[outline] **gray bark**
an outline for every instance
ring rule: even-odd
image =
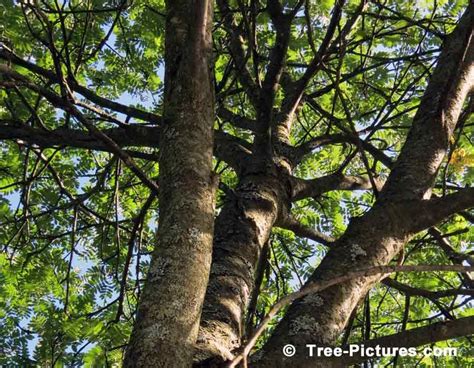
[[[157,246],[153,254],[147,281],[140,302],[136,321],[125,359],[124,367],[190,367],[192,360],[193,349],[197,336],[202,305],[208,280],[211,258],[214,216],[215,181],[212,175],[212,161],[214,106],[211,60],[212,46],[211,34],[212,16],[212,1],[173,0],[167,2],[165,92],[165,107],[162,133],[160,139],[160,174],[159,189],[160,211]]]
[[[245,314],[254,285],[255,272],[262,250],[270,235],[271,230],[280,212],[284,211],[285,203],[281,198],[288,198],[288,181],[279,181],[277,171],[263,175],[248,175],[243,178],[235,191],[227,201],[217,219],[215,232],[211,273],[204,306],[198,342],[198,350],[195,360],[205,366],[211,362],[203,362],[207,359],[219,361],[233,358],[232,350],[240,346],[244,323]]]

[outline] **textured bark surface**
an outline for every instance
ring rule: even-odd
[[[158,244],[154,252],[145,288],[140,301],[137,319],[128,349],[124,367],[187,367],[191,365],[194,344],[197,336],[202,304],[207,284],[211,260],[214,214],[215,183],[211,174],[214,110],[211,59],[211,47],[212,1],[188,1],[183,0],[167,2],[165,97],[164,125],[160,140],[160,213],[158,233]]]
[[[213,357],[231,359],[233,355],[231,351],[241,345],[245,313],[254,285],[255,271],[264,245],[268,240],[272,228],[280,212],[286,204],[283,198],[288,199],[288,193],[287,182],[278,180],[276,171],[269,175],[249,175],[242,180],[223,208],[216,221],[216,230],[214,238],[213,257],[210,279],[203,311],[198,343],[198,352],[196,356],[196,361],[200,362]]]
[[[293,303],[261,353],[264,357],[255,366],[270,367],[282,367],[294,364],[293,358],[285,358],[281,351],[282,347],[287,344],[294,344],[297,350],[303,354],[306,350],[305,345],[309,343],[325,346],[334,344],[340,333],[344,328],[353,310],[359,301],[380,277],[375,276],[356,279],[329,288],[318,293],[309,295]],[[374,209],[362,218],[352,220],[345,234],[331,249],[308,281],[319,280],[328,280],[360,267],[362,259],[365,267],[387,264],[409,238],[409,234],[399,222],[394,220],[406,217],[397,207],[388,209]]]

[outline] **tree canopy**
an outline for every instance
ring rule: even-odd
[[[461,67],[474,59],[471,37],[474,26],[473,1],[345,0],[216,0],[212,25],[212,88],[215,98],[215,110],[212,167],[219,180],[214,216],[230,213],[244,225],[256,223],[255,243],[261,245],[258,253],[242,256],[242,263],[254,277],[252,290],[236,291],[247,298],[241,330],[245,342],[279,299],[302,288],[331,249],[341,259],[363,267],[370,252],[363,242],[345,248],[344,240],[361,235],[352,222],[372,216],[373,235],[385,239],[384,229],[401,228],[399,256],[390,264],[473,266],[473,239],[474,125],[473,80],[464,92],[460,80],[474,77]],[[157,240],[161,200],[157,199],[161,140],[180,142],[166,126],[163,111],[174,101],[165,99],[165,61],[176,45],[164,37],[170,19],[164,0],[20,0],[0,0],[0,293],[0,366],[95,367],[121,365],[136,318],[137,308]],[[472,321],[474,282],[469,272],[395,272],[374,285],[356,303],[336,341],[340,345],[370,340],[448,321]],[[254,194],[259,184],[260,157],[271,157],[279,176],[272,185],[287,181],[291,187],[277,210],[260,224],[238,216],[240,201],[228,211],[225,206],[235,198],[263,203],[273,188]],[[459,348],[457,357],[381,357],[378,363],[406,366],[469,366],[472,328],[428,343]],[[289,321],[299,306],[284,306],[259,337],[253,351],[272,344],[279,331],[303,335],[308,325],[318,326],[312,316]],[[453,122],[440,129],[413,123],[431,115],[429,100]],[[403,200],[406,206],[387,215],[376,211],[387,204],[394,207]],[[318,294],[309,294],[302,303],[312,296],[312,307],[318,306]],[[215,230],[229,226],[224,220],[215,222]],[[225,246],[213,252],[224,260]],[[440,159],[435,164],[424,156],[432,154]],[[322,262],[322,272],[334,264]],[[451,111],[459,104],[459,117]],[[453,102],[447,95],[462,99]]]

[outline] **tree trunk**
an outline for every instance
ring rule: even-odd
[[[124,367],[190,367],[192,360],[193,349],[197,336],[202,305],[208,280],[211,258],[213,232],[215,184],[212,175],[212,160],[214,109],[214,102],[211,61],[212,43],[211,37],[212,15],[212,2],[193,0],[167,1],[165,92],[164,126],[160,140],[160,214],[158,232],[158,244],[153,254],[147,281],[140,302],[136,321],[124,363]]]
[[[264,358],[257,365],[263,367],[307,366],[309,361],[314,362],[315,358],[304,359],[307,351],[305,345],[309,343],[319,346],[329,346],[335,343],[340,334],[343,330],[354,308],[372,286],[380,279],[379,275],[352,280],[332,287],[315,294],[311,294],[293,303],[265,346],[263,353]],[[308,282],[319,280],[328,280],[361,267],[367,267],[386,264],[399,252],[409,236],[398,221],[393,221],[399,218],[403,218],[403,213],[396,208],[372,210],[362,218],[353,220],[343,237],[332,247]],[[285,358],[282,353],[282,347],[287,344],[293,344],[302,356],[297,360],[293,358]]]
[[[254,285],[255,273],[262,249],[269,238],[271,230],[280,213],[287,206],[289,182],[279,178],[278,170],[273,168],[270,172],[263,174],[247,175],[242,179],[234,193],[230,195],[216,221],[216,231],[214,239],[212,270],[203,310],[196,360],[204,366],[212,363],[203,361],[214,356],[216,361],[233,358],[232,350],[241,345],[245,314]]]

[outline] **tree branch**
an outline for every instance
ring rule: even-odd
[[[248,58],[245,53],[243,45],[244,41],[240,27],[237,25],[227,0],[217,0],[217,6],[222,16],[224,25],[230,37],[230,49],[237,71],[237,75],[249,98],[251,103],[256,107],[258,104],[258,87],[247,69],[246,64]]]
[[[372,185],[368,177],[351,176],[347,176],[340,173],[337,173],[310,180],[307,180],[294,177],[291,178],[292,186],[292,201],[296,201],[310,197],[316,197],[324,193],[335,190],[364,190],[371,189]],[[380,190],[383,186],[383,180],[375,179],[377,185],[377,189]]]
[[[425,326],[407,330],[394,334],[374,339],[361,342],[360,345],[364,345],[365,348],[370,347],[375,347],[378,345],[382,347],[415,347],[446,340],[470,335],[474,333],[474,316],[470,316],[454,320],[439,322]],[[355,355],[351,357],[347,356],[338,359],[337,363],[342,365],[347,366],[363,362],[369,359],[368,357],[357,356]]]
[[[331,134],[327,134],[315,137],[304,143],[294,148],[294,152],[292,154],[292,159],[294,163],[298,163],[308,154],[315,149],[329,144],[344,143],[349,143],[363,148],[377,160],[384,164],[386,167],[391,168],[393,165],[391,158],[387,156],[384,152],[372,145],[370,142],[363,140],[357,135],[348,130],[341,133]],[[322,116],[330,121],[335,123],[335,126],[342,127],[342,120],[335,117],[330,113],[319,106],[313,99],[310,99],[306,102]]]
[[[450,296],[467,295],[474,296],[474,289],[452,289],[436,291],[431,291],[423,289],[413,287],[397,281],[397,280],[390,278],[386,278],[381,281],[384,285],[397,290],[406,295],[413,296],[421,296],[430,299],[438,299]]]
[[[238,128],[249,130],[255,133],[256,127],[256,121],[236,114],[229,110],[224,107],[220,107],[217,112],[218,116],[224,120],[230,122],[234,126]]]
[[[54,107],[59,108],[72,115],[78,121],[87,128],[88,131],[106,146],[123,161],[134,174],[158,196],[158,185],[146,175],[143,171],[127,153],[112,139],[102,131],[95,126],[87,117],[81,113],[71,100],[73,96],[63,97],[43,87],[37,85],[33,83],[26,77],[9,68],[8,66],[0,64],[0,74],[15,82],[17,82],[35,92],[46,98]]]
[[[316,230],[302,224],[296,219],[290,215],[286,218],[278,222],[276,226],[289,230],[295,233],[296,236],[307,238],[322,244],[326,246],[330,247],[335,240],[335,239]]]
[[[78,148],[83,148],[102,151],[110,151],[109,147],[88,132],[84,130],[61,127],[54,130],[47,130],[35,128],[18,121],[0,119],[0,140],[14,140],[19,139],[45,148],[49,147],[64,146]],[[151,127],[135,125],[126,125],[116,128],[105,129],[103,132],[117,143],[121,147],[142,147],[159,148],[159,136],[160,128],[156,127]]]
[[[472,36],[474,28],[474,4],[471,0],[467,9],[461,18],[455,30],[446,38],[440,58],[424,94],[405,143],[380,196],[381,201],[396,199],[420,199],[429,197],[440,165],[448,149],[450,136],[455,128],[461,112],[464,101],[474,86],[474,40]]]
[[[31,145],[36,145],[40,147],[46,148],[59,146],[64,147],[81,148],[109,152],[113,152],[112,149],[101,140],[87,131],[78,129],[72,129],[61,127],[51,131],[32,127],[21,122],[13,120],[0,120],[0,140],[21,140],[26,142]],[[103,130],[103,133],[115,142],[120,148],[129,147],[138,147],[159,148],[160,127],[150,127],[136,124],[132,124]],[[221,131],[215,131],[214,154],[220,159],[237,169],[242,161],[250,154],[250,145],[236,137]],[[137,151],[125,150],[130,156],[138,158],[157,160],[155,155]]]
[[[282,105],[282,113],[285,117],[285,120],[295,112],[297,107],[300,103],[304,90],[309,82],[320,69],[327,56],[329,47],[338,25],[342,14],[342,7],[344,6],[345,0],[337,0],[333,9],[331,18],[324,37],[320,45],[316,54],[308,66],[305,72],[299,80],[295,82],[291,92],[285,98]]]
[[[419,201],[417,207],[413,208],[415,212],[412,220],[410,231],[418,232],[436,225],[444,219],[458,212],[474,207],[474,187],[472,188],[466,188],[444,197],[434,198],[427,200],[423,200]],[[409,202],[407,205],[410,206]]]
[[[251,148],[251,144],[243,140],[232,135],[226,133],[222,131],[214,131],[214,155],[218,158],[224,161],[230,165],[234,169],[239,171],[241,166],[243,165],[246,160],[252,153]]]
[[[81,86],[78,82],[68,77],[67,82],[68,86],[73,90],[99,106],[112,110],[119,113],[155,124],[158,124],[162,121],[160,116],[137,108],[119,103],[100,96],[85,87]],[[0,58],[15,65],[20,66],[54,83],[60,83],[58,76],[54,73],[35,64],[22,59],[15,54],[0,42]]]
[[[276,95],[284,68],[290,40],[292,20],[296,13],[303,3],[302,1],[298,2],[295,8],[291,13],[285,14],[283,5],[277,0],[269,0],[267,3],[267,9],[276,32],[276,36],[274,44],[270,52],[267,69],[259,95],[259,103],[257,111],[257,115],[258,131],[254,138],[255,153],[260,156],[272,155],[272,134],[279,134],[273,130],[274,126],[274,113],[273,109]]]

